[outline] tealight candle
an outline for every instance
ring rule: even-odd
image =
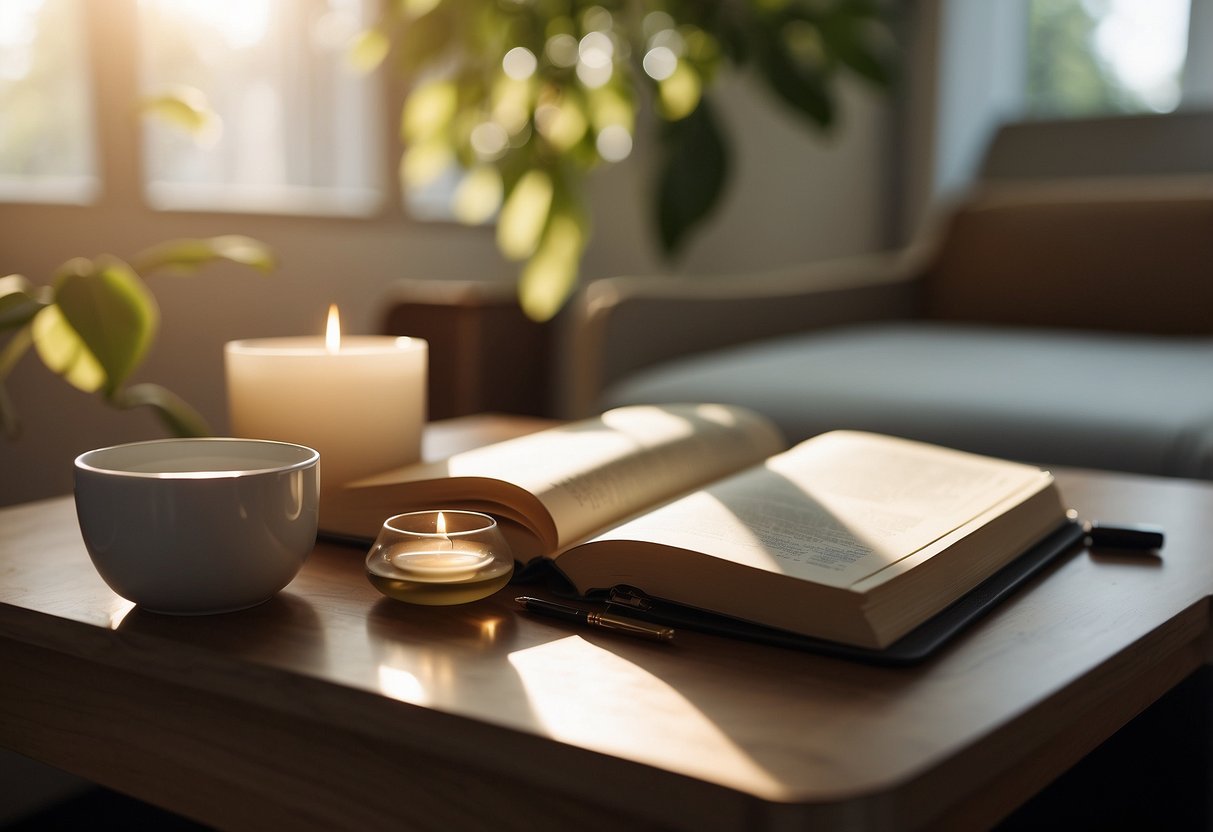
[[[420,550],[396,554],[388,558],[393,568],[404,574],[418,580],[433,582],[449,582],[465,580],[475,574],[476,570],[488,563],[492,558],[491,554],[483,551],[461,552],[450,550]]]
[[[327,334],[323,337],[269,338],[228,342],[225,348],[225,366],[231,431],[234,436],[278,440],[309,446],[319,451],[322,490],[419,460],[422,433],[426,414],[427,343],[422,339],[387,336],[342,337],[336,307],[330,307]]]
[[[462,603],[483,598],[506,585],[513,572],[514,559],[495,520],[483,513],[453,510],[412,512],[391,517],[384,524],[367,557],[366,566],[368,580],[383,594],[391,598],[417,604],[438,605]]]

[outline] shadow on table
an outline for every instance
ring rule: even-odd
[[[310,602],[292,593],[280,592],[261,605],[235,612],[198,616],[179,616],[150,612],[135,606],[116,627],[118,632],[166,639],[174,642],[240,656],[270,664],[277,664],[276,658],[280,658],[284,641],[289,642],[291,658],[297,667],[300,662],[311,669],[323,668],[327,661],[326,639],[320,619]]]

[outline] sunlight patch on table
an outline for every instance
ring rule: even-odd
[[[555,739],[657,766],[673,768],[704,779],[729,785],[741,785],[767,793],[781,790],[781,785],[689,700],[664,681],[639,666],[580,637],[573,636],[512,653],[507,657],[517,672],[539,725]]]
[[[416,675],[406,670],[388,665],[381,664],[378,668],[378,683],[380,691],[386,696],[402,701],[417,704],[426,704],[431,700],[422,682]]]
[[[124,599],[116,598],[113,609],[108,613],[109,628],[116,631],[129,613],[135,608],[136,604]]]

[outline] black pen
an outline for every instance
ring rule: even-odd
[[[528,596],[514,598],[518,604],[528,611],[611,630],[638,637],[670,642],[674,638],[675,632],[671,627],[651,624],[607,613],[593,612]]]
[[[1088,545],[1095,548],[1106,548],[1157,552],[1164,545],[1164,534],[1161,528],[1151,525],[1139,524],[1114,526],[1097,522],[1087,522],[1082,525]]]
[[[1069,519],[1080,523],[1086,539],[1086,545],[1096,548],[1104,548],[1145,551],[1155,553],[1163,547],[1165,539],[1164,531],[1156,525],[1140,524],[1122,524],[1114,525],[1097,521],[1079,522],[1077,511],[1071,509],[1066,512]]]

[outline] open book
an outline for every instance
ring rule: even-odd
[[[634,406],[463,453],[441,462],[418,464],[354,483],[331,496],[321,509],[321,527],[325,532],[370,540],[390,514],[445,507],[481,510],[498,518],[520,562],[546,557],[583,596],[625,585],[649,596],[806,636],[872,649],[884,648],[958,599],[1065,522],[1065,511],[1051,475],[1034,467],[874,434],[840,431],[820,435],[787,450],[776,428],[754,412],[720,405]]]

